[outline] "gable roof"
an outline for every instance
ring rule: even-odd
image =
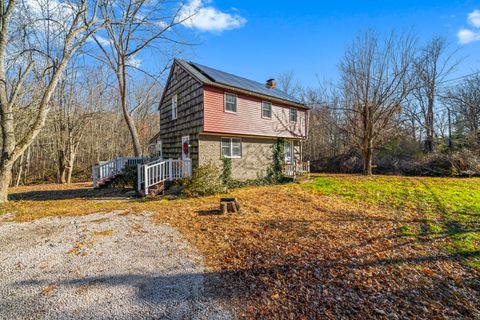
[[[277,88],[270,89],[265,86],[265,84],[238,76],[216,69],[193,62],[188,62],[184,60],[176,59],[176,62],[182,66],[201,82],[208,85],[226,87],[233,89],[237,89],[265,97],[272,98],[291,104],[305,108],[307,108],[301,101]]]

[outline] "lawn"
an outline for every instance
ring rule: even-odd
[[[342,176],[335,177],[317,177],[308,187],[324,195],[335,195],[353,203],[361,203],[394,209],[401,212],[410,211],[417,212],[424,216],[419,223],[407,223],[401,226],[401,234],[417,237],[446,237],[448,240],[445,246],[450,252],[470,257],[469,263],[480,270],[480,260],[477,255],[480,243],[480,179],[462,179],[389,177],[376,177],[372,178],[360,176],[354,178]]]
[[[235,190],[229,195],[237,197],[242,206],[242,214],[221,215],[217,212],[219,196],[177,200],[135,199],[125,197],[124,193],[112,190],[95,191],[82,184],[67,187],[51,185],[16,188],[12,190],[12,201],[0,208],[6,219],[24,221],[52,215],[72,215],[121,210],[132,213],[146,211],[154,212],[156,221],[172,225],[203,254],[212,275],[209,289],[224,292],[222,302],[235,306],[241,316],[248,318],[342,318],[400,317],[439,318],[452,317],[473,319],[480,317],[478,302],[480,298],[479,262],[480,200],[480,179],[454,179],[352,176],[346,175],[318,175],[311,182],[278,186],[252,187]]]

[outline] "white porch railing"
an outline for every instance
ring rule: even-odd
[[[165,160],[161,158],[145,163],[143,162],[148,161],[148,158],[138,157],[118,157],[112,160],[100,162],[99,164],[92,167],[93,188],[97,187],[101,182],[109,178],[115,177],[119,173],[123,172],[126,166],[133,167],[137,166],[137,190],[147,196],[149,187],[168,180],[169,181],[178,180],[191,177],[192,173],[192,163],[191,159],[171,159]]]
[[[299,175],[309,175],[310,173],[310,163],[309,161],[303,162],[297,161],[292,163],[286,164],[284,164],[283,173],[286,176],[293,177],[294,179]]]
[[[149,187],[165,181],[169,181],[178,180],[191,177],[192,173],[192,161],[189,159],[170,159],[166,160],[161,159],[143,164],[137,164],[137,170],[138,174],[137,183],[137,191],[141,192],[145,195],[148,195]]]
[[[130,166],[134,166],[142,162],[144,158],[140,157],[118,157],[108,161],[102,161],[97,165],[92,166],[92,172],[93,186],[94,188],[98,186],[98,183],[106,179],[113,177],[123,171],[127,165]]]

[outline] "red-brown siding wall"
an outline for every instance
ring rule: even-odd
[[[226,133],[291,138],[305,138],[306,134],[306,119],[307,115],[305,110],[298,108],[298,119],[296,123],[289,121],[289,111],[290,107],[273,102],[266,99],[265,100],[255,97],[230,92],[237,95],[237,113],[224,112],[224,95],[225,91],[219,88],[204,86],[204,132]],[[272,118],[268,119],[262,118],[261,111],[261,101],[267,101],[272,102]]]

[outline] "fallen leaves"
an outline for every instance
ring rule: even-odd
[[[211,270],[223,279],[222,284],[215,283],[215,290],[224,290],[224,296],[235,302],[242,318],[289,318],[293,319],[382,317],[389,318],[434,318],[451,317],[474,318],[480,316],[477,302],[480,297],[478,286],[478,272],[465,266],[459,259],[445,253],[434,238],[418,240],[403,236],[400,231],[403,222],[422,219],[422,214],[348,203],[338,197],[321,195],[293,185],[286,186],[249,188],[235,191],[231,194],[241,202],[243,211],[242,215],[200,215],[196,212],[212,210],[217,206],[218,198],[203,198],[198,203],[171,202],[168,208],[157,208],[157,218],[174,226],[203,253]]]
[[[433,197],[427,207],[429,214],[408,206],[403,207],[394,189],[413,182],[419,185],[417,178],[380,178],[366,181],[375,188],[371,200],[363,203],[356,198],[370,197],[363,188],[358,196],[347,189],[332,190],[329,196],[300,185],[243,188],[230,193],[242,204],[242,214],[205,214],[217,210],[220,196],[168,201],[117,199],[100,200],[89,191],[69,191],[73,198],[67,199],[54,195],[57,185],[47,194],[53,198],[13,201],[4,208],[7,212],[18,212],[15,219],[26,220],[47,215],[68,215],[120,209],[130,213],[147,211],[154,212],[158,222],[171,224],[202,253],[208,266],[208,279],[212,291],[218,299],[235,305],[240,318],[283,318],[290,319],[339,318],[479,318],[480,284],[479,270],[468,267],[461,256],[444,250],[448,239],[435,228],[439,218],[431,215]],[[334,176],[348,185],[365,181],[362,176]],[[18,197],[33,192],[33,186],[14,191],[19,193]],[[383,190],[382,183],[388,183],[392,179],[399,182]],[[404,197],[416,197],[417,191],[408,189]],[[393,208],[385,207],[385,202],[396,200]],[[87,243],[72,249],[79,254]],[[472,189],[471,181],[459,181]],[[453,179],[448,179],[449,186],[458,183]],[[474,240],[469,245],[478,247],[478,241]],[[375,202],[385,194],[388,198]],[[437,186],[445,180],[436,179]],[[473,220],[471,227],[479,227]],[[342,195],[334,195],[338,190]],[[132,231],[138,231],[134,225]]]

